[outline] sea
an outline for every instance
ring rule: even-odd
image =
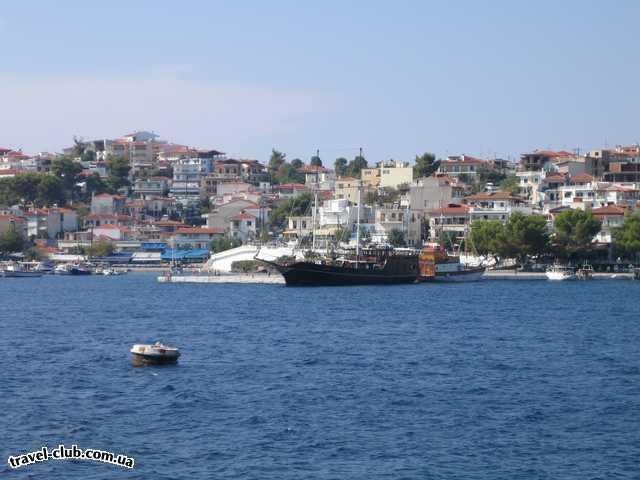
[[[41,479],[510,479],[640,479],[640,283],[629,280],[596,280],[588,282],[491,281],[463,284],[430,284],[393,286],[296,288],[274,285],[158,284],[154,274],[133,273],[117,277],[46,276],[33,279],[0,279],[0,350],[5,363],[0,370],[0,478]],[[60,445],[111,452],[133,458],[134,469],[86,460],[53,460],[11,469],[8,457]],[[159,341],[182,349],[177,366],[133,367],[129,350],[132,344]]]

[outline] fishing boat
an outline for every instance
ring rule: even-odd
[[[485,272],[485,266],[469,266],[461,263],[459,256],[452,256],[448,255],[445,249],[438,245],[431,244],[423,248],[420,253],[419,260],[419,279],[423,282],[471,282],[480,280]]]
[[[573,268],[571,267],[559,264],[555,264],[546,270],[546,275],[548,280],[555,281],[573,280],[576,279],[576,274]]]
[[[417,263],[417,253],[408,251],[396,251],[392,249],[379,248],[359,250],[355,255],[344,254],[336,258],[322,257],[312,260],[284,262],[260,260],[277,268],[283,276],[287,286],[327,286],[370,285],[416,283],[418,274]]]
[[[42,272],[38,271],[34,269],[30,269],[26,264],[17,262],[13,262],[6,265],[0,269],[0,276],[7,278],[36,278],[42,276]]]
[[[152,344],[134,344],[130,350],[133,355],[132,361],[136,364],[167,364],[176,363],[181,354],[178,348],[167,346],[159,342]]]
[[[92,273],[91,269],[87,265],[81,264],[59,264],[54,270],[55,275],[91,275]]]
[[[576,272],[576,278],[579,280],[592,280],[593,278],[594,271],[593,267],[589,264],[585,262]]]

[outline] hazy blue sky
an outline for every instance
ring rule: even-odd
[[[352,157],[361,145],[369,161],[390,158],[409,160],[418,152],[433,151],[440,155],[463,153],[482,156],[511,156],[537,148],[593,148],[607,144],[640,142],[640,1],[459,1],[453,2],[401,1],[235,2],[183,1],[72,1],[37,1],[3,2],[0,18],[0,145],[29,151],[58,150],[78,135],[87,139],[119,136],[137,128],[157,131],[164,139],[199,147],[219,148],[236,155],[266,160],[272,147],[307,160],[318,147],[326,164],[339,156]]]

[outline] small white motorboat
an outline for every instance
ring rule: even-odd
[[[133,355],[133,362],[136,364],[163,364],[176,363],[180,356],[180,352],[178,348],[167,346],[159,342],[152,344],[134,344],[130,351]]]
[[[575,270],[571,267],[558,264],[555,264],[547,270],[546,273],[548,280],[557,281],[568,280],[572,280],[576,279],[576,275]]]

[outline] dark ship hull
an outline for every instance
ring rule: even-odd
[[[337,265],[309,262],[297,262],[287,265],[280,265],[276,263],[271,263],[284,277],[287,286],[337,286],[360,285],[382,285],[415,283],[418,279],[418,264],[416,255],[405,257],[390,257],[382,267],[367,262],[347,265]]]

